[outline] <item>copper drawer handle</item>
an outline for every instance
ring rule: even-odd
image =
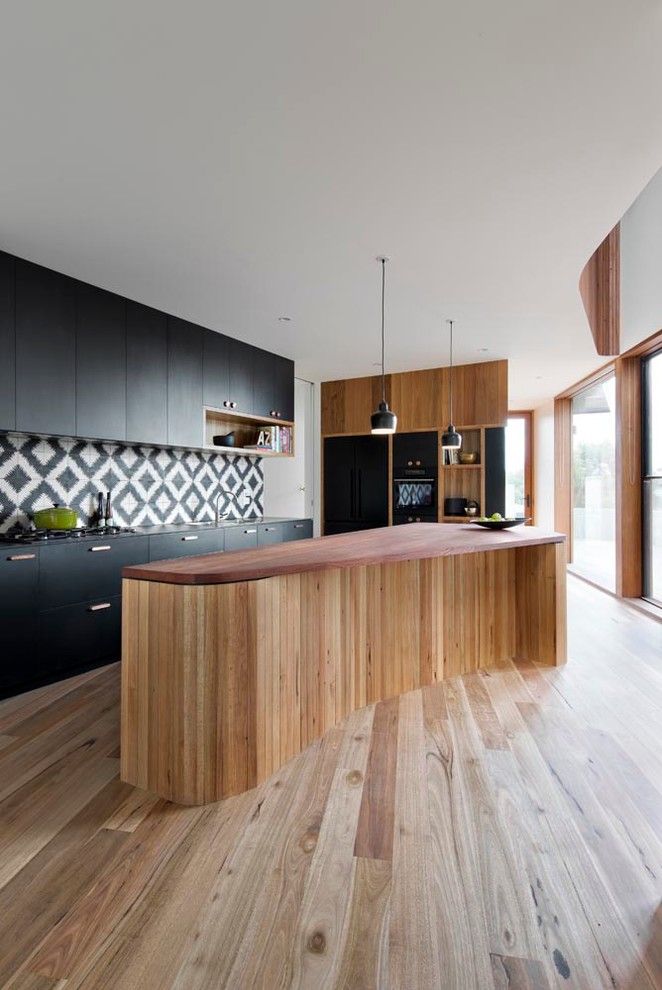
[[[94,605],[88,606],[88,612],[95,612],[111,608],[111,602],[104,602],[106,603],[101,603]]]
[[[295,529],[299,529],[304,528],[304,524],[302,523],[294,523],[294,527]]]
[[[253,534],[257,532],[258,531],[254,528],[249,528],[251,529],[246,529],[243,531],[245,535]]]
[[[36,554],[33,553],[29,554],[18,554],[7,557],[7,561],[12,561],[31,560],[36,558]]]
[[[198,540],[198,536],[196,535],[187,535],[180,538],[184,542],[190,541],[194,541]]]
[[[94,552],[111,551],[111,545],[100,545],[98,546],[93,546],[89,548],[89,552]]]

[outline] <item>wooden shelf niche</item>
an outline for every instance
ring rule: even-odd
[[[219,453],[232,454],[239,456],[268,457],[294,457],[295,439],[294,422],[231,412],[214,408],[207,407],[204,411],[205,448]],[[260,431],[274,427],[284,427],[290,429],[290,450],[286,452],[265,448],[255,449],[252,445],[256,444]],[[213,436],[227,434],[231,432],[235,433],[235,446],[218,446],[213,443]]]
[[[462,452],[477,452],[479,463],[467,465],[458,463],[444,464],[444,452],[440,447],[439,496],[439,521],[460,523],[470,521],[471,516],[448,516],[444,514],[445,499],[452,497],[460,497],[476,501],[479,507],[478,515],[484,513],[485,491],[484,474],[485,452],[485,428],[473,426],[469,427],[457,426],[458,431],[462,436]]]

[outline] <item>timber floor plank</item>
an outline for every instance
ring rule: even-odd
[[[5,990],[288,990],[493,990],[614,990],[662,990],[662,624],[575,579],[569,578],[569,664],[557,669],[523,660],[446,681],[355,712],[254,790],[205,808],[181,808],[118,781],[119,671],[117,664],[0,703],[0,989]]]

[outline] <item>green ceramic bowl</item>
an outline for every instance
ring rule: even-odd
[[[77,511],[68,507],[62,507],[57,504],[49,508],[36,510],[33,516],[36,528],[41,529],[48,529],[65,530],[77,528]]]

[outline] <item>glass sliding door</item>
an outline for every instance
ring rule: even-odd
[[[615,378],[612,373],[577,393],[572,400],[572,570],[610,591],[615,591],[616,550],[615,533]]]
[[[644,555],[644,597],[662,606],[662,351],[658,351],[643,362],[643,396],[644,400],[643,417],[644,445],[643,469]]]

